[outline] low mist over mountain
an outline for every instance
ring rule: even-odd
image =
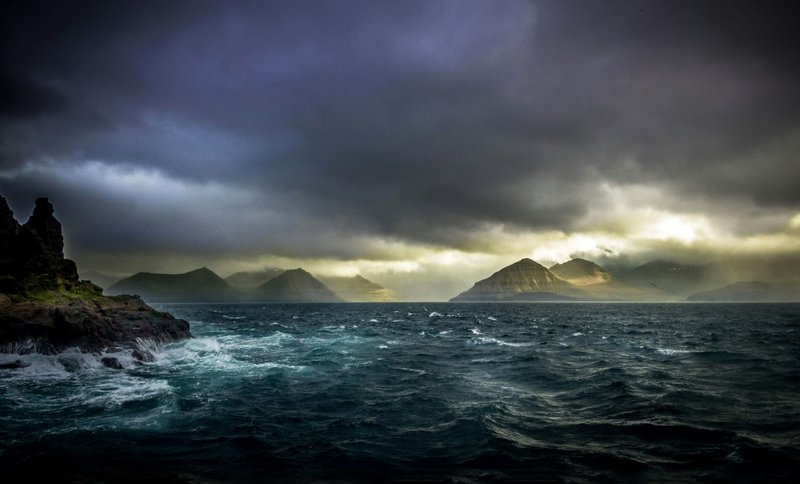
[[[355,302],[387,302],[400,301],[404,299],[402,295],[398,292],[384,287],[365,278],[360,275],[352,277],[323,277],[319,278],[322,282],[340,297],[348,301]]]
[[[321,282],[303,269],[299,268],[285,271],[276,277],[268,281],[254,290],[251,296],[258,300],[272,302],[344,302],[338,296]]]
[[[562,279],[545,267],[530,259],[526,258],[500,270],[486,279],[476,282],[472,288],[451,299],[451,301],[524,301],[547,300],[567,300],[572,298],[568,293],[575,294],[577,287]]]
[[[722,275],[717,272],[714,265],[684,265],[668,261],[659,260],[649,262],[629,270],[615,274],[621,281],[634,286],[652,287],[676,296],[685,297],[695,292],[717,286],[725,282]]]
[[[740,281],[715,289],[701,292],[691,295],[686,299],[690,301],[739,302],[763,302],[792,301],[798,299],[796,292],[793,292],[787,288],[779,288],[769,283],[758,281]]]
[[[237,272],[224,279],[233,287],[239,289],[254,289],[284,272],[284,269],[274,268],[269,268],[261,271],[257,271]]]
[[[611,281],[613,278],[611,274],[595,263],[584,259],[575,258],[567,262],[551,266],[550,270],[559,277],[577,286],[585,286],[593,284],[605,283]]]
[[[196,270],[181,274],[137,273],[116,283],[105,291],[109,294],[127,294],[138,295],[149,302],[209,302],[238,300],[241,294],[211,270],[204,267]]]

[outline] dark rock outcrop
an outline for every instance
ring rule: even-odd
[[[92,352],[124,349],[142,352],[138,345],[144,341],[161,344],[191,337],[188,323],[147,306],[140,298],[133,296],[104,297],[100,288],[87,281],[79,281],[75,264],[63,256],[64,245],[61,225],[53,215],[53,207],[46,198],[37,199],[33,214],[25,225],[18,225],[4,198],[0,198],[0,280],[0,352],[31,352],[54,353],[73,347]]]
[[[25,293],[63,288],[69,290],[79,279],[75,262],[64,258],[64,245],[60,222],[53,216],[54,210],[47,198],[37,198],[33,213],[24,225],[18,225],[4,198],[0,197],[0,248],[2,255],[0,259],[0,291],[7,293]]]
[[[134,296],[117,296],[111,297],[99,296],[91,299],[67,299],[52,301],[27,300],[16,302],[0,301],[0,351],[11,352],[27,347],[32,351],[49,354],[59,352],[72,347],[77,347],[84,351],[97,352],[113,349],[138,349],[139,340],[150,340],[158,345],[190,337],[188,322],[175,318],[167,313],[156,311]]]

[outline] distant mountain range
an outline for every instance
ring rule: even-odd
[[[181,274],[138,273],[107,286],[106,295],[135,294],[150,302],[232,302],[236,301],[279,302],[330,302],[363,301],[378,302],[398,300],[401,296],[395,291],[387,289],[360,276],[352,278],[326,278],[326,282],[331,284],[335,290],[300,268],[291,270],[271,269],[254,272],[240,272],[223,279],[207,268],[203,268]],[[84,278],[97,274],[105,284],[111,279],[99,273],[86,273]]]
[[[457,302],[501,301],[800,301],[800,285],[792,281],[736,281],[737,268],[731,264],[684,265],[664,260],[652,261],[627,270],[609,271],[592,261],[577,258],[548,268],[527,258],[499,270],[487,278],[476,282],[472,287],[450,300]],[[182,274],[139,273],[112,284],[114,278],[98,273],[84,273],[84,278],[97,281],[101,287],[107,287],[106,294],[137,294],[151,302],[229,302],[233,301],[288,302],[388,302],[405,300],[403,295],[359,276],[317,278],[302,269],[285,270],[272,268],[254,272],[240,272],[223,279],[206,267]],[[758,268],[761,274],[769,273],[768,268]]]
[[[141,272],[119,281],[106,289],[106,293],[111,295],[124,294],[132,294],[141,296],[145,300],[151,302],[214,302],[235,301],[241,298],[241,294],[211,270],[204,267],[182,274],[165,274]]]
[[[712,264],[701,266],[682,265],[667,261],[653,261],[628,270],[612,274],[593,262],[582,259],[574,259],[548,268],[530,259],[523,259],[475,283],[471,288],[450,300],[456,302],[479,301],[562,301],[569,300],[592,301],[673,301],[681,300],[702,301],[800,301],[800,293],[795,285],[778,287],[768,283],[758,282],[725,281],[731,275],[730,268]]]

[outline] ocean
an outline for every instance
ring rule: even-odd
[[[21,359],[26,368],[0,370],[0,460],[5,482],[16,482],[12,476],[49,477],[62,482],[371,482],[400,481],[475,482],[797,482],[800,477],[800,304],[681,304],[522,303],[516,304],[387,303],[383,304],[165,304],[156,306],[190,322],[194,339],[153,349],[157,361],[139,365],[120,353],[123,371],[103,367],[98,356],[71,352],[54,355],[0,355],[0,364]]]

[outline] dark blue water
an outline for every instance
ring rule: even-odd
[[[199,482],[426,480],[460,482],[535,481],[719,481],[794,481],[800,478],[800,305],[696,304],[347,304],[336,305],[168,305],[160,306],[190,321],[195,339],[158,349],[156,362],[139,366],[120,355],[126,370],[102,368],[96,356],[69,352],[58,356],[0,354],[0,363],[20,359],[30,367],[0,371],[0,462],[4,475],[55,476],[59,481],[104,482],[130,481]]]

